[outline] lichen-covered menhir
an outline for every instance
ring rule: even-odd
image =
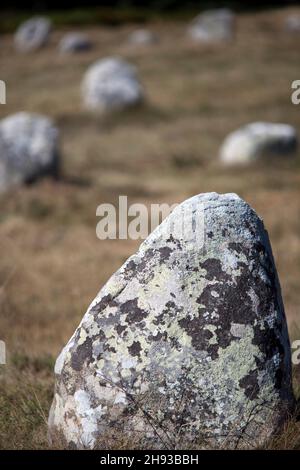
[[[291,383],[290,345],[278,278],[268,237],[262,221],[250,206],[236,195],[210,193],[199,195],[185,201],[148,237],[138,250],[110,279],[93,301],[78,328],[57,359],[55,395],[49,418],[50,435],[61,434],[69,447],[90,448],[113,447],[120,437],[125,435],[142,448],[248,448],[263,445],[282,424],[292,409],[294,401]],[[175,229],[182,218],[186,229],[181,234]]]

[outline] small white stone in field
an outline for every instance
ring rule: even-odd
[[[35,114],[21,112],[16,114],[9,116],[0,121],[0,191],[4,191],[15,185],[26,182],[30,182],[43,175],[49,174],[53,176],[57,176],[59,159],[58,150],[58,131],[49,118]]]
[[[73,53],[86,51],[92,48],[92,43],[88,37],[88,36],[83,33],[77,32],[74,32],[64,35],[59,44],[59,48],[60,52],[65,53]]]
[[[215,42],[232,39],[234,27],[235,15],[231,10],[223,8],[225,9],[208,10],[200,14],[193,20],[188,29],[188,34],[193,40],[201,42]]]
[[[287,17],[286,18],[284,24],[284,28],[287,32],[294,33],[300,33],[300,14],[294,14]]]
[[[48,41],[51,30],[51,23],[48,18],[40,17],[35,17],[26,21],[19,26],[15,35],[15,45],[17,49],[21,52],[29,52],[40,48],[44,46]]]
[[[277,124],[265,122],[256,122],[247,125],[229,134],[224,141],[220,150],[220,160],[225,164],[247,164],[264,158],[277,157],[284,157],[287,155],[292,155],[297,149],[297,134],[295,128],[286,124]]]
[[[139,29],[132,32],[129,37],[129,42],[130,44],[139,46],[150,45],[156,43],[158,39],[157,35],[151,31],[146,29]]]
[[[83,79],[82,86],[82,93],[84,105],[89,109],[103,113],[114,111],[118,111],[135,106],[143,100],[144,94],[143,88],[138,78],[136,70],[134,66],[119,58],[107,58],[98,61],[89,67]]]

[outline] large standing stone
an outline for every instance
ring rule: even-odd
[[[51,30],[51,23],[49,19],[42,17],[34,17],[21,24],[16,33],[15,38],[15,44],[17,49],[22,52],[27,52],[38,49],[44,46],[48,41]]]
[[[43,116],[21,112],[10,116],[0,121],[0,191],[6,190],[12,186],[25,182],[30,182],[42,175],[49,174],[56,177],[58,170],[58,131],[54,126],[51,120]]]
[[[227,40],[231,39],[233,34],[235,17],[234,13],[228,9],[217,9],[215,10],[209,10],[199,15],[193,20],[188,29],[188,35],[194,40],[201,42],[211,42]]]
[[[83,100],[86,107],[92,110],[98,111],[101,113],[120,110],[137,105],[143,100],[144,93],[141,85],[138,79],[135,67],[121,59],[115,58],[108,58],[99,61],[92,65],[87,71],[83,79],[82,88]]]
[[[290,346],[280,288],[268,235],[261,220],[250,206],[236,195],[209,193],[198,195],[182,203],[146,240],[137,251],[110,279],[91,304],[81,323],[57,360],[55,368],[56,380],[55,395],[49,418],[50,436],[63,436],[70,447],[116,447],[124,435],[145,448],[254,447],[263,443],[280,426],[294,402],[291,384]]]
[[[64,36],[61,40],[59,44],[59,48],[60,52],[65,53],[70,53],[83,52],[91,49],[92,47],[92,43],[90,39],[85,34],[77,32],[72,32],[74,33],[69,33]]]
[[[286,124],[278,124],[263,122],[256,122],[247,125],[233,132],[227,136],[220,150],[220,159],[225,164],[247,164],[251,162],[268,158],[281,157],[294,154],[297,149],[297,134],[295,128]]]

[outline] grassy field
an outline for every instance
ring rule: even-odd
[[[134,48],[125,43],[132,26],[88,28],[88,32],[95,42],[95,49],[82,55],[62,56],[58,53],[57,44],[64,31],[54,31],[48,48],[29,55],[21,55],[14,52],[12,35],[2,35],[0,49],[1,78],[7,82],[7,105],[0,107],[1,117],[22,110],[42,113],[54,118],[61,131],[62,177],[58,182],[44,180],[0,196],[0,339],[7,343],[7,366],[0,366],[0,448],[18,449],[29,448],[47,448],[47,417],[53,393],[53,366],[57,355],[74,330],[94,296],[109,277],[139,245],[139,241],[101,241],[96,238],[96,207],[103,202],[117,203],[119,195],[128,195],[130,203],[179,202],[190,196],[207,191],[236,192],[254,207],[263,218],[270,235],[281,282],[291,338],[300,338],[299,306],[300,302],[300,188],[299,157],[274,164],[261,164],[248,168],[224,169],[218,162],[218,150],[226,134],[245,123],[260,120],[291,123],[300,131],[300,107],[291,103],[291,82],[299,78],[299,37],[282,32],[283,18],[294,9],[281,10],[238,15],[236,38],[231,43],[212,46],[195,45],[185,38],[185,24],[173,22],[156,22],[149,25],[161,38],[160,43],[144,48]],[[116,54],[136,64],[147,93],[147,102],[145,107],[104,119],[97,118],[82,109],[80,97],[80,82],[87,67],[95,59]],[[283,434],[270,443],[271,448],[300,448],[300,424],[292,420]],[[295,390],[299,395],[300,369],[295,368]]]

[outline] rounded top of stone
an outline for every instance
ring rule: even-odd
[[[226,193],[209,192],[205,193],[200,193],[187,199],[181,203],[178,207],[203,205],[203,209],[212,209],[216,208],[220,206],[225,207],[230,204],[232,206],[246,206],[253,210],[238,194],[234,193]]]
[[[49,18],[42,16],[35,16],[28,19],[21,23],[18,29],[18,31],[19,31],[24,28],[32,25],[39,24],[44,26],[50,29],[52,25],[51,21]]]
[[[279,134],[282,136],[286,135],[287,136],[295,135],[296,131],[294,127],[288,124],[278,123],[273,123],[261,121],[250,123],[239,129],[244,131],[245,130],[249,132],[258,136],[262,134],[275,135],[275,136]]]
[[[202,202],[213,201],[222,201],[227,200],[225,201],[230,201],[234,200],[235,201],[239,200],[240,201],[245,202],[238,194],[234,193],[223,193],[211,192],[207,192],[205,193],[199,193],[199,194],[187,199],[187,200],[183,202],[186,203],[195,199],[201,200]]]
[[[123,59],[118,57],[108,57],[103,59],[100,59],[93,63],[88,69],[86,73],[87,76],[91,74],[97,73],[97,75],[103,79],[111,79],[112,76],[119,77],[119,76],[126,77],[136,77],[136,70],[135,66],[134,66]]]
[[[43,115],[35,113],[31,113],[23,111],[21,111],[14,114],[9,115],[6,117],[0,120],[0,129],[5,130],[5,131],[13,127],[23,128],[29,132],[29,126],[37,125],[41,125],[49,127],[54,125],[53,121],[49,118]]]
[[[148,237],[141,246],[142,251],[147,250],[149,246],[163,247],[168,246],[180,246],[180,250],[189,252],[192,251],[197,252],[203,248],[210,249],[218,246],[219,248],[225,243],[254,243],[258,241],[267,246],[267,235],[262,220],[251,206],[235,193],[219,194],[215,192],[202,193],[192,197],[177,205],[171,213]]]

